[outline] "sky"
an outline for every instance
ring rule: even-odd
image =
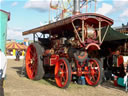
[[[35,28],[46,24],[47,21],[48,23],[49,17],[49,8],[50,0],[0,0],[0,9],[4,10],[8,12],[10,12],[10,21],[8,21],[7,32],[7,39],[15,39],[22,40],[27,37],[27,38],[32,39],[32,35],[22,36],[22,32],[27,30]],[[97,0],[97,4],[96,13],[98,13],[106,16],[114,20],[114,23],[112,27],[117,27],[122,25],[122,23],[126,25],[128,21],[128,0]],[[52,13],[53,16],[56,13]],[[58,0],[55,0],[56,1]]]

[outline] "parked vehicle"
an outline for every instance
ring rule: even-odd
[[[113,20],[105,16],[99,14],[93,13],[80,13],[75,15],[46,25],[23,32],[23,35],[32,34],[33,34],[35,40],[35,37],[38,37],[38,41],[33,43],[28,46],[26,53],[26,61],[25,59],[26,67],[27,77],[33,80],[39,80],[43,78],[45,74],[50,73],[51,75],[54,74],[55,79],[57,86],[63,88],[67,88],[69,85],[71,81],[73,76],[79,77],[84,76],[86,80],[87,83],[92,86],[96,86],[97,85],[101,82],[103,73],[102,70],[102,64],[98,58],[95,57],[97,57],[95,51],[100,50],[100,46],[102,43],[104,38],[101,38],[101,29],[104,27],[108,27],[112,25],[113,24]],[[41,34],[40,36],[36,35],[39,31]],[[46,34],[49,37],[45,38]]]

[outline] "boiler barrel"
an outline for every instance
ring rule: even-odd
[[[10,17],[10,13],[7,12],[3,10],[0,10],[0,50],[1,48],[2,52],[5,52],[6,41],[7,33],[7,21],[9,21]]]

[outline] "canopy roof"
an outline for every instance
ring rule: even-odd
[[[18,44],[19,43],[13,42],[11,43],[6,44],[6,49],[17,49],[22,50],[27,49],[27,46]]]
[[[110,41],[117,40],[128,39],[128,36],[113,29],[114,28],[109,27],[107,33],[106,32],[107,27],[106,27],[102,29],[101,31],[101,35],[102,39],[103,37],[106,33],[105,39],[104,37],[104,41]]]
[[[62,31],[60,30],[65,30],[69,31],[69,32],[73,30],[72,22],[74,22],[78,20],[79,21],[84,20],[87,24],[92,25],[92,23],[95,28],[98,27],[99,27],[98,24],[98,22],[101,22],[101,27],[108,26],[106,25],[111,25],[113,24],[113,20],[103,15],[95,13],[86,13],[82,14],[76,15],[60,20],[43,26],[40,26],[40,27],[29,30],[22,33],[24,35],[35,33],[40,32],[45,33],[49,33],[50,31],[50,34],[62,34],[60,32]]]

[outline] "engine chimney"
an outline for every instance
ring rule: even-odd
[[[73,13],[74,15],[78,15],[80,12],[80,0],[74,0],[73,2],[74,8]]]

